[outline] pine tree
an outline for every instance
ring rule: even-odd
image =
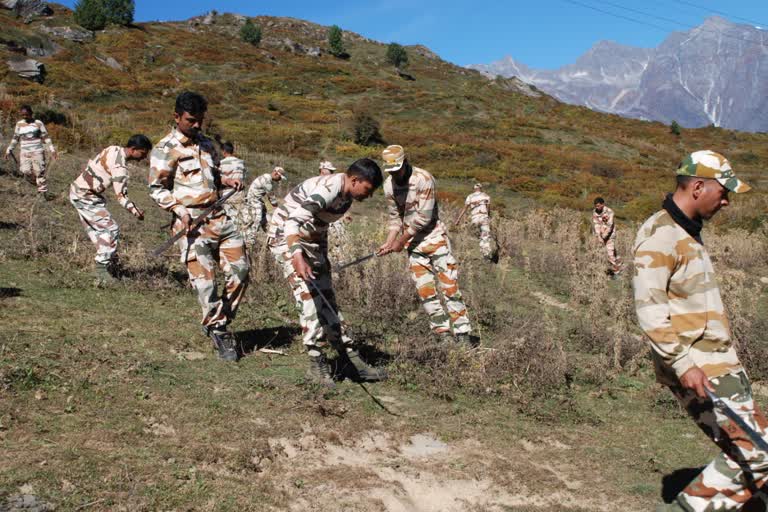
[[[124,26],[129,25],[133,22],[135,9],[135,4],[134,0],[102,0],[104,13],[108,23]]]
[[[250,19],[247,19],[244,25],[241,27],[240,34],[242,40],[256,46],[260,43],[261,39],[261,28],[253,23]]]
[[[673,135],[680,136],[681,134],[681,128],[679,124],[676,120],[673,120],[670,126],[670,131]]]
[[[408,55],[406,49],[398,43],[390,43],[387,48],[386,57],[387,61],[395,67],[399,68],[408,64]]]
[[[103,0],[78,0],[74,8],[74,12],[73,16],[76,23],[89,30],[101,30],[106,26],[107,20],[103,7]]]
[[[343,57],[347,55],[344,48],[343,44],[342,35],[342,30],[336,25],[334,25],[329,28],[328,33],[328,42],[331,54],[337,57]]]

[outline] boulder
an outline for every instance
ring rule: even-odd
[[[47,3],[41,0],[0,0],[0,7],[16,11],[17,15],[24,17],[25,23],[30,23],[36,16],[51,16],[54,12]]]
[[[34,59],[13,59],[13,58],[7,61],[7,65],[12,72],[17,73],[20,77],[32,80],[43,84],[46,72],[44,64]]]
[[[96,59],[100,62],[113,69],[121,71],[123,70],[123,66],[117,61],[112,57],[108,56],[104,57],[98,57],[97,55]]]
[[[71,41],[80,43],[89,42],[94,40],[94,35],[91,31],[81,28],[75,28],[67,26],[50,27],[46,26],[40,26],[39,30],[56,39],[66,39]]]

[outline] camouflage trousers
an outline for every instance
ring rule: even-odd
[[[450,333],[452,323],[454,334],[471,333],[471,327],[458,285],[458,263],[452,255],[450,244],[447,236],[443,235],[436,241],[422,241],[413,250],[409,250],[409,266],[412,279],[415,284],[423,307],[429,317],[431,330],[437,334]],[[445,301],[445,308],[441,302],[437,292],[438,284]]]
[[[611,271],[618,272],[621,268],[621,258],[618,256],[615,243],[615,239],[616,238],[612,237],[603,242],[606,250],[608,261],[611,266]]]
[[[684,408],[706,435],[714,441],[722,451],[676,498],[676,504],[686,511],[695,512],[734,510],[740,509],[765,482],[768,477],[768,454],[756,447],[747,435],[718,409],[714,409],[710,401],[697,398],[693,391],[671,386],[670,388]],[[744,372],[710,379],[717,395],[764,439],[768,442],[768,422],[753,400],[750,381]]]
[[[45,151],[20,151],[19,170],[27,180],[35,182],[38,192],[43,193],[48,191],[46,172],[46,158]]]
[[[322,247],[315,250],[304,250],[305,258],[316,276],[314,283],[317,289],[302,279],[294,270],[288,248],[284,241],[270,238],[268,243],[270,250],[288,282],[291,288],[300,319],[303,343],[309,351],[318,351],[329,342],[334,347],[341,345],[351,348],[354,342],[347,334],[343,316],[338,308],[332,284],[331,271],[326,248]],[[318,289],[330,304],[331,308],[318,293]]]
[[[491,236],[490,219],[485,219],[472,223],[479,238],[479,245],[481,252],[484,257],[489,258],[492,256]]]
[[[247,246],[251,247],[256,244],[258,230],[265,231],[268,219],[266,213],[266,209],[263,204],[255,206],[245,203],[234,205],[226,205],[227,212],[235,224],[242,235]]]
[[[119,236],[119,227],[107,209],[105,199],[96,195],[91,198],[78,197],[70,191],[69,200],[76,210],[88,237],[96,247],[96,253],[95,260],[97,264],[106,265],[112,262],[115,258]]]
[[[186,264],[191,284],[196,291],[198,300],[202,310],[202,325],[210,329],[223,330],[234,318],[249,282],[249,262],[246,256],[243,239],[234,224],[224,212],[219,212],[210,218],[193,233],[179,240],[182,262]],[[215,268],[217,264],[225,274],[225,287],[220,297],[218,293],[215,278]],[[174,231],[181,230],[181,220],[175,219]]]

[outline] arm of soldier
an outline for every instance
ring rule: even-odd
[[[41,137],[46,145],[48,146],[52,158],[55,159],[57,158],[57,153],[54,145],[53,144],[49,134],[43,122],[39,122],[39,128],[41,133]]]
[[[320,211],[324,210],[337,196],[340,190],[318,185],[300,205],[289,213],[284,225],[284,231],[294,270],[305,280],[315,279],[315,276],[306,261],[300,242],[300,227],[304,224],[312,221]]]
[[[20,140],[20,134],[18,125],[16,125],[14,129],[13,135],[4,155],[4,159],[8,159],[10,154],[16,147]]]
[[[454,221],[454,225],[458,226],[466,212],[469,206],[469,202],[465,202],[465,203],[460,212],[455,222]]]
[[[144,220],[144,212],[137,207],[134,202],[128,198],[128,173],[126,167],[119,162],[117,162],[112,168],[112,185],[119,204],[140,220]]]
[[[614,226],[614,213],[611,209],[607,213],[608,219],[605,224],[604,233],[606,233],[602,236],[603,242],[607,242],[613,232]]]
[[[239,191],[243,189],[243,186],[245,171],[242,161],[238,161],[233,165],[220,169],[221,177],[221,181],[224,186],[234,188]]]
[[[181,219],[185,229],[189,229],[191,221],[191,216],[185,206],[178,202],[173,195],[171,191],[173,186],[173,178],[177,164],[176,160],[163,148],[156,147],[152,151],[150,157],[150,166],[148,178],[148,184],[150,191],[150,195],[155,202],[163,209],[172,212]]]
[[[689,354],[690,344],[682,343],[672,324],[667,290],[671,276],[677,265],[677,255],[674,249],[674,242],[666,241],[658,233],[637,245],[634,256],[635,274],[633,278],[634,298],[639,325],[648,338],[653,351],[660,356],[665,364],[672,368],[679,379],[692,369],[698,369]]]
[[[388,233],[385,242],[378,248],[377,253],[380,257],[393,251],[392,246],[399,236],[402,229],[403,224],[392,190],[385,185],[385,197],[387,201],[387,210],[388,216],[387,227]]]

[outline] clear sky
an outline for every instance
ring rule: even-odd
[[[701,23],[707,16],[719,13],[734,22],[747,23],[768,28],[768,0],[644,0],[476,0],[285,0],[275,1],[213,0],[168,0],[162,1],[136,0],[136,21],[181,20],[213,10],[251,15],[291,16],[326,25],[333,24],[385,43],[424,44],[445,59],[460,65],[491,62],[507,55],[535,68],[555,68],[572,62],[599,40],[606,39],[633,46],[653,47],[659,44],[669,32],[688,29]],[[73,6],[76,0],[64,0],[64,5]]]

